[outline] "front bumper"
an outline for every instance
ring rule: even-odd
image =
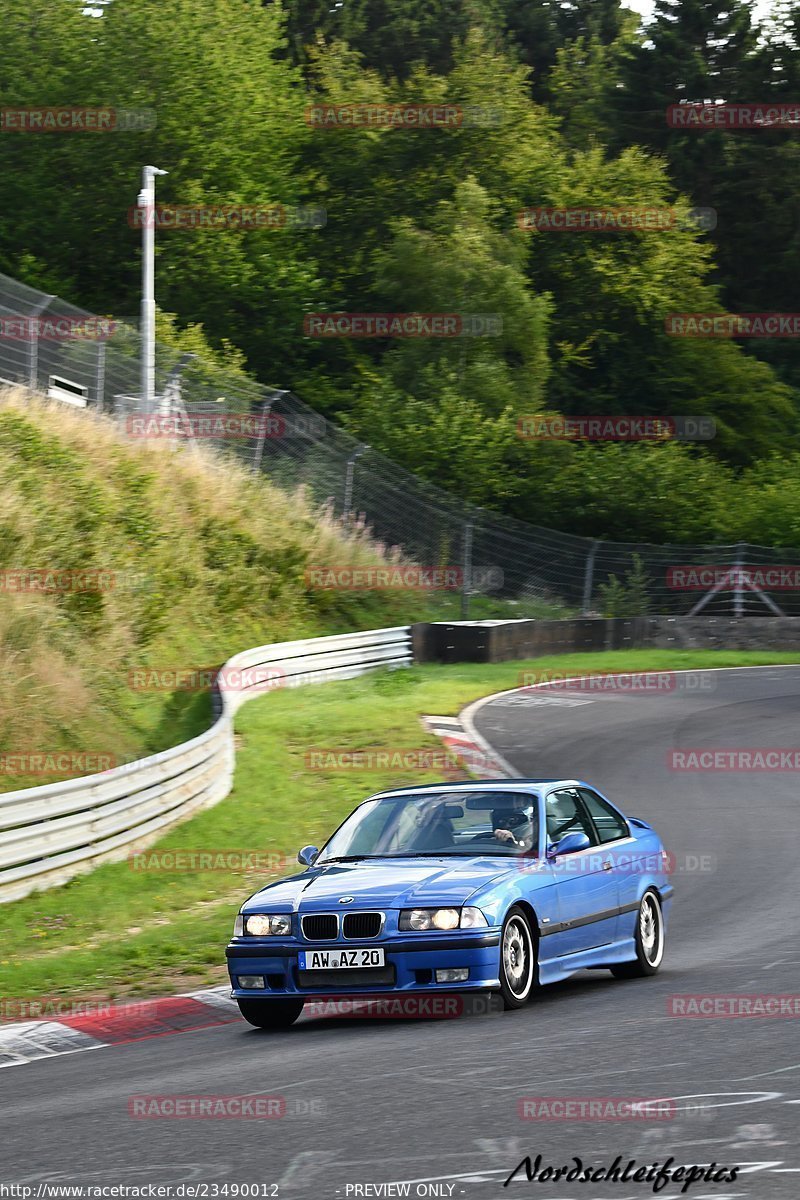
[[[355,970],[300,973],[297,954],[302,950],[331,949],[342,942],[303,943],[293,940],[238,938],[229,943],[226,952],[233,996],[244,998],[284,995],[302,996],[376,994],[391,992],[454,992],[453,983],[435,983],[435,969],[468,968],[469,979],[457,985],[458,992],[499,987],[499,952],[500,932],[490,930],[443,936],[401,936],[365,942],[346,942],[348,948],[381,948],[385,951],[386,970],[372,973]],[[266,985],[263,991],[239,987],[239,975],[262,975]]]

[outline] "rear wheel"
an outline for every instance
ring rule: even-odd
[[[615,978],[634,978],[654,975],[659,969],[663,957],[665,945],[665,929],[660,900],[655,890],[648,890],[643,897],[639,909],[636,927],[635,938],[637,958],[633,961],[615,965],[610,969]]]
[[[238,1006],[243,1017],[253,1026],[264,1029],[284,1029],[292,1025],[302,1012],[304,1001],[299,998],[279,998],[266,1000],[256,999],[237,999]]]
[[[527,916],[521,907],[513,906],[504,921],[500,947],[500,989],[505,1009],[519,1009],[527,1003],[536,984],[537,970],[535,943]]]

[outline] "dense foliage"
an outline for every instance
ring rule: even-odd
[[[138,305],[138,233],[127,224],[145,161],[170,171],[158,184],[163,204],[322,205],[328,212],[324,228],[164,231],[158,235],[158,302],[182,324],[199,323],[213,346],[231,341],[259,379],[292,390],[398,460],[473,502],[544,524],[605,537],[796,541],[800,373],[798,340],[691,339],[668,336],[663,323],[670,313],[791,311],[800,267],[797,182],[800,143],[792,130],[686,132],[668,127],[664,110],[679,101],[791,101],[800,95],[800,5],[787,0],[761,25],[745,0],[660,0],[647,27],[615,0],[390,0],[289,0],[283,5],[245,0],[114,0],[95,16],[77,0],[0,0],[0,108],[40,105],[105,105],[156,110],[151,131],[77,134],[0,132],[0,270],[102,312],[135,313]],[[527,413],[711,416],[718,435],[703,445],[579,445],[521,440],[516,422]],[[309,312],[496,313],[503,329],[488,337],[358,340],[309,336],[303,324]],[[315,128],[306,115],[310,105],[454,104],[485,117],[449,128]],[[525,206],[674,209],[680,219],[658,231],[559,233],[519,229],[516,213]],[[704,232],[688,216],[694,206],[716,209],[716,227]]]

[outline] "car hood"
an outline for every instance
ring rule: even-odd
[[[377,905],[396,908],[430,905],[458,906],[467,903],[470,896],[494,879],[519,869],[518,860],[509,861],[508,857],[473,857],[408,859],[400,861],[384,859],[324,865],[269,885],[251,897],[242,907],[243,912],[284,909],[310,911],[328,909],[344,897],[352,897],[354,906]]]

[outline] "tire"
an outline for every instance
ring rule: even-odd
[[[289,1028],[296,1020],[302,1011],[304,1004],[303,998],[284,998],[263,1000],[257,999],[237,999],[237,1004],[244,1019],[256,1028],[275,1030]]]
[[[664,920],[659,895],[650,888],[642,897],[637,916],[635,938],[637,958],[633,961],[622,963],[611,967],[611,972],[616,978],[625,979],[644,977],[656,974],[662,962],[666,943]]]
[[[521,907],[515,905],[509,911],[504,922],[500,942],[500,959],[499,968],[501,996],[506,1010],[519,1009],[528,1002],[537,984],[538,970],[536,944],[527,916]]]

